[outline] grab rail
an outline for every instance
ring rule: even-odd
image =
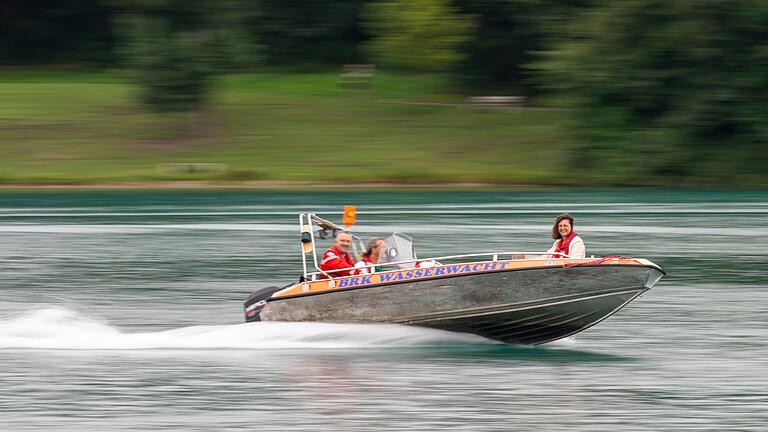
[[[559,255],[559,258],[573,258],[566,254],[558,252],[490,252],[488,253],[482,253],[455,255],[425,258],[418,258],[406,260],[373,264],[373,266],[380,265],[394,265],[418,262],[423,261],[434,261],[452,259],[474,257],[481,257],[488,256],[492,257],[492,261],[498,261],[498,256],[515,255],[545,255],[543,256]],[[359,267],[352,267],[334,270],[323,271],[316,267],[320,271],[305,274],[306,280],[314,280],[314,278],[310,279],[310,277],[316,276],[321,274],[327,276],[330,280],[334,280],[330,273],[335,273],[359,269]],[[371,265],[365,265],[363,268],[371,267]]]

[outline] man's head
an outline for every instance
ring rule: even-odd
[[[343,252],[347,252],[347,251],[351,245],[351,235],[346,232],[342,232],[337,235],[334,244],[338,250]]]

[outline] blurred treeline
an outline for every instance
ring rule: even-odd
[[[569,108],[573,121],[571,129],[578,142],[568,160],[574,177],[589,175],[608,183],[667,183],[682,182],[766,184],[768,155],[768,1],[752,0],[305,0],[4,0],[0,5],[0,57],[5,65],[77,65],[128,70],[144,90],[143,101],[159,110],[195,110],[205,102],[211,76],[232,72],[273,70],[312,71],[339,69],[341,64],[374,63],[379,69],[411,73],[437,73],[449,76],[456,91],[471,94],[518,94],[528,96],[535,104]]]

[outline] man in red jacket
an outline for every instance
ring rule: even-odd
[[[333,246],[330,247],[323,255],[320,265],[320,269],[328,273],[333,277],[350,276],[354,270],[349,270],[337,272],[329,272],[334,270],[354,267],[354,261],[347,251],[351,245],[351,234],[344,232],[338,234]]]

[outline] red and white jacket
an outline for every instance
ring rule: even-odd
[[[376,270],[375,265],[372,261],[370,257],[366,256],[363,256],[362,260],[354,264],[357,269],[355,273],[354,271],[353,274],[373,274]]]
[[[573,258],[585,258],[586,254],[585,245],[583,241],[575,232],[571,232],[567,238],[563,239],[562,238],[555,241],[553,245],[548,251],[549,253],[558,252],[563,253]],[[552,255],[552,258],[564,258],[560,255]]]
[[[319,266],[321,270],[328,272],[332,270],[335,270],[354,267],[355,264],[350,255],[346,252],[339,251],[335,245],[329,248],[323,255],[322,259]],[[333,272],[328,274],[333,277],[350,276],[354,271],[346,270],[348,271]]]

